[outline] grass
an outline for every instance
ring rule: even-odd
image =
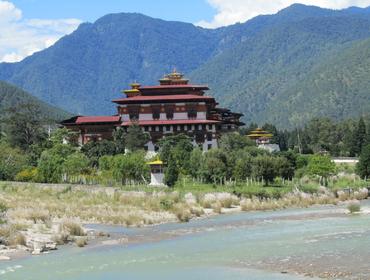
[[[6,218],[11,221],[30,226],[36,223],[51,224],[51,221],[61,221],[63,229],[61,233],[78,236],[85,235],[78,223],[93,223],[116,224],[128,226],[141,226],[166,222],[180,221],[185,222],[194,217],[198,217],[204,214],[204,208],[212,209],[216,213],[221,213],[223,208],[231,208],[239,205],[245,210],[262,210],[301,206],[305,207],[313,204],[336,203],[340,200],[357,199],[367,198],[368,192],[364,187],[370,184],[353,176],[344,176],[329,180],[328,190],[318,185],[317,180],[308,178],[296,179],[291,181],[277,180],[269,186],[265,186],[260,182],[252,181],[233,183],[219,186],[201,183],[184,178],[172,189],[168,188],[164,190],[146,187],[142,192],[142,186],[128,186],[129,192],[119,190],[108,193],[104,190],[113,190],[108,188],[100,190],[96,186],[93,190],[73,188],[67,185],[64,189],[42,188],[34,184],[0,183],[0,202],[7,209]],[[353,192],[347,195],[342,191],[349,187],[353,188]],[[327,194],[330,190],[337,193],[337,197]],[[297,191],[305,192],[305,194],[290,194]],[[64,242],[62,237],[60,242]]]

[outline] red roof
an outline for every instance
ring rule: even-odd
[[[196,95],[186,94],[180,94],[178,95],[163,95],[147,96],[143,96],[141,95],[132,97],[124,98],[113,100],[113,102],[120,103],[132,103],[150,101],[177,101],[181,100],[192,101],[190,100],[198,101],[202,101],[210,100],[214,101],[214,97]]]
[[[210,120],[190,120],[188,119],[184,120],[148,120],[135,122],[142,126],[149,125],[178,125],[197,124],[213,124],[220,123],[220,121]],[[124,122],[123,121],[122,126],[127,126],[132,124],[134,122]]]
[[[111,123],[120,122],[120,116],[88,116],[84,117],[80,116],[81,117],[78,117],[75,123],[77,124],[92,123]]]
[[[176,84],[174,85],[165,85],[147,86],[143,86],[138,89],[142,90],[141,89],[147,90],[145,89],[168,89],[181,88],[192,89],[190,88],[197,89],[209,89],[209,87],[205,85],[200,85],[184,84],[180,84],[176,85]]]

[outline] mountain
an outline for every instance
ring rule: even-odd
[[[44,102],[39,100],[23,90],[5,82],[0,81],[0,117],[4,116],[6,110],[12,107],[16,107],[22,104],[26,104],[31,103],[36,105],[40,107],[42,115],[45,119],[55,121],[59,121],[64,119],[70,116],[71,114],[64,111],[53,106],[49,105]]]
[[[363,9],[354,7],[342,10],[332,10],[298,4],[294,4],[274,15],[259,16],[244,23],[215,29],[206,29],[185,23],[160,20],[137,14],[124,13],[107,15],[93,23],[84,23],[72,34],[64,37],[53,46],[33,55],[18,63],[0,63],[0,79],[16,84],[46,102],[78,114],[109,114],[115,112],[110,100],[120,96],[120,91],[135,80],[143,84],[151,84],[175,67],[196,82],[209,84],[213,94],[222,105],[230,107],[245,114],[245,121],[265,122],[269,121],[281,127],[291,127],[303,124],[307,120],[317,115],[328,115],[338,119],[361,113],[364,108],[357,109],[356,104],[370,103],[370,95],[356,93],[366,91],[364,79],[369,72],[363,68],[364,75],[355,75],[356,66],[348,58],[370,38],[370,8]],[[333,68],[341,57],[342,69],[350,69],[346,76],[355,86],[348,86],[344,94],[339,88],[346,83],[337,78],[338,72]],[[330,108],[332,100],[328,93],[328,85],[337,93],[336,106]],[[312,81],[325,74],[319,87],[313,88]],[[337,83],[325,83],[325,79],[336,79]],[[351,107],[347,105],[346,100],[353,100]]]
[[[268,121],[279,123],[302,123],[309,118],[313,116],[326,116],[335,119],[355,118],[361,115],[369,114],[370,110],[370,39],[365,39],[354,43],[337,53],[334,53],[323,61],[317,64],[306,76],[303,82],[295,84],[282,93],[278,101],[271,104],[267,110],[269,113]],[[282,108],[291,114],[281,114],[281,108]]]

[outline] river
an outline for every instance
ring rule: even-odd
[[[261,212],[230,214],[197,220],[182,224],[169,224],[137,229],[108,226],[89,226],[97,229],[111,232],[112,239],[120,239],[124,234],[126,242],[117,244],[91,245],[84,248],[78,248],[74,246],[65,246],[52,253],[15,260],[0,263],[0,279],[35,280],[51,279],[96,280],[148,279],[155,280],[230,279],[237,280],[241,279],[260,280],[318,279],[309,276],[331,277],[337,279],[370,279],[370,247],[370,214],[352,215],[344,214],[345,206],[324,206],[305,209],[293,209],[271,212]],[[370,202],[363,202],[363,208],[370,208]]]

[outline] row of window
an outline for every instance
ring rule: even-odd
[[[197,109],[192,107],[187,110],[187,114],[189,119],[196,119],[197,117]],[[139,110],[131,109],[133,110],[129,110],[129,116],[130,120],[135,120],[139,119]],[[152,108],[152,117],[154,120],[158,120],[160,119],[160,115],[161,113],[160,108]],[[168,109],[170,110],[166,110],[166,117],[168,120],[172,120],[174,116],[174,109]]]
[[[196,130],[194,131],[201,130],[211,130],[213,129],[213,125],[209,124],[209,125],[204,124],[202,125],[194,125],[194,130],[192,126],[193,125],[173,125],[173,131],[189,131]],[[167,132],[171,131],[171,125],[167,125],[165,126],[157,126],[159,130],[155,130],[160,132],[167,131]],[[153,126],[144,126],[144,130],[148,132],[149,131],[149,127],[152,127],[152,131],[154,131],[153,128]]]

